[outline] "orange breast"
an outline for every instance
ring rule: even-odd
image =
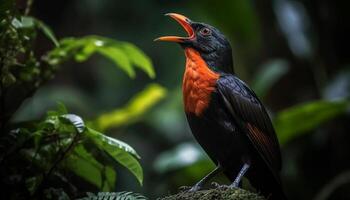
[[[185,48],[186,60],[186,67],[183,80],[183,99],[186,113],[192,113],[198,116],[200,116],[204,110],[209,106],[211,94],[215,89],[216,82],[220,75],[216,73],[209,69],[206,63],[197,51],[191,48]]]

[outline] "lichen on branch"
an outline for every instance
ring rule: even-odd
[[[200,200],[233,200],[266,200],[266,199],[258,194],[245,190],[237,188],[219,187],[218,188],[203,190],[198,191],[194,192],[186,191],[180,191],[179,193],[169,196],[161,198],[158,198],[158,200]]]

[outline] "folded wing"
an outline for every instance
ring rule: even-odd
[[[281,157],[279,145],[275,132],[270,119],[264,107],[255,94],[247,85],[235,76],[230,74],[223,74],[217,82],[217,87],[218,91],[222,97],[226,107],[240,128],[248,137],[265,162],[274,173],[278,172],[281,168]]]

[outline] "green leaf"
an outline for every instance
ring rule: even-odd
[[[47,115],[48,117],[53,116],[58,116],[66,114],[68,114],[67,108],[65,106],[62,102],[57,102],[57,108],[54,110],[49,110],[47,113]]]
[[[126,125],[134,122],[158,102],[165,97],[167,91],[163,87],[157,84],[150,84],[141,92],[131,99],[129,103],[123,108],[112,111],[101,115],[91,123],[99,130],[105,131],[104,130],[117,127]]]
[[[150,58],[145,55],[139,48],[134,45],[130,43],[123,43],[122,47],[125,52],[134,65],[145,71],[151,78],[155,78],[155,74],[153,66],[151,61]]]
[[[349,107],[350,101],[346,100],[340,101],[328,101],[320,100],[315,102],[306,103],[292,107],[278,113],[274,121],[274,125],[281,144],[283,144],[301,135],[306,132],[316,128],[321,125],[325,122],[331,120],[337,116],[345,113]]]
[[[253,81],[252,86],[252,87],[256,93],[259,97],[263,98],[275,83],[284,75],[288,72],[289,68],[288,64],[285,60],[277,59],[269,62],[263,65],[261,69],[256,75]]]
[[[133,67],[137,67],[141,69],[147,73],[151,78],[155,77],[154,69],[150,60],[141,50],[134,45],[126,42],[121,42],[107,38],[102,37],[98,36],[87,36],[80,38],[65,38],[60,41],[60,46],[56,48],[51,51],[45,56],[45,60],[52,65],[56,65],[68,60],[68,59],[73,58],[78,62],[82,62],[91,57],[94,53],[98,53],[112,61],[113,63],[125,72],[131,77],[135,77],[135,72]]]
[[[35,151],[39,150],[41,142],[42,142],[43,136],[43,131],[41,130],[37,130],[39,131],[35,131],[32,135],[34,143],[34,147]]]
[[[13,27],[14,27],[17,29],[26,29],[35,27],[43,32],[45,36],[51,40],[57,48],[59,45],[59,44],[52,30],[43,22],[35,18],[26,16],[22,16],[20,19],[14,18],[11,23]]]
[[[0,4],[0,22],[2,22],[5,17],[6,19],[6,15],[9,15],[10,11],[14,6],[14,0],[2,0]]]
[[[108,192],[109,191],[113,191],[115,186],[116,178],[116,173],[113,167],[109,166],[105,166],[104,169],[104,177],[103,175],[104,182],[102,187],[102,191]]]
[[[138,158],[140,158],[140,157],[134,149],[130,146],[124,142],[121,141],[111,137],[109,137],[105,135],[104,134],[90,128],[86,128],[88,129],[87,134],[92,137],[89,138],[91,139],[99,146],[106,145],[111,147],[120,149],[128,153],[129,153]]]
[[[54,44],[57,48],[59,45],[59,43],[56,38],[53,32],[49,26],[48,26],[43,22],[42,21],[35,18],[31,18],[38,29],[42,31],[46,37],[50,39]],[[30,19],[30,17],[25,17],[26,19]]]
[[[32,17],[22,16],[21,19],[22,28],[30,28],[34,26],[35,25],[34,20]]]
[[[105,47],[103,48],[97,48],[97,51],[102,55],[103,55],[108,58],[112,61],[118,66],[126,72],[130,77],[134,78],[135,76],[135,72],[129,59],[128,60],[128,56],[125,52],[118,48],[114,47]]]
[[[59,113],[61,115],[67,114],[68,112],[68,111],[65,105],[63,105],[65,104],[61,102],[57,102],[57,113]]]
[[[21,28],[22,28],[22,24],[21,21],[16,18],[13,18],[12,23],[11,21],[12,26],[16,28],[16,29]]]
[[[26,16],[22,16],[20,19],[14,18],[13,18],[11,23],[13,27],[15,27],[17,29],[26,28],[30,28],[34,27],[34,18]]]
[[[26,187],[28,190],[30,194],[34,194],[35,191],[42,181],[43,176],[34,176],[36,177],[31,177],[26,179],[25,182]]]
[[[81,40],[81,44],[85,43],[83,44],[85,45],[81,47],[81,50],[77,51],[77,52],[74,56],[75,60],[78,62],[82,62],[88,59],[96,50],[99,45],[100,42],[102,43],[102,41],[93,41],[88,39],[84,40]],[[76,46],[79,47],[79,45]],[[70,42],[72,42],[71,40]],[[79,44],[78,42],[77,44]]]
[[[31,28],[35,26],[35,27],[43,32],[45,36],[51,40],[57,48],[59,45],[59,44],[53,32],[50,28],[49,26],[48,26],[43,22],[38,19],[34,18],[35,17],[22,16],[20,20],[19,20],[15,18],[12,21],[12,25],[16,28],[18,29],[23,28]]]
[[[207,160],[207,158],[203,153],[198,146],[192,143],[182,143],[174,148],[159,155],[154,164],[155,169],[159,172],[162,173],[168,172],[173,170],[177,170],[181,168],[187,167],[204,160]]]
[[[73,114],[64,114],[66,115],[62,115],[61,114],[60,119],[63,119],[69,121],[76,129],[78,133],[83,133],[85,129],[85,125],[84,122],[81,117],[78,116]]]
[[[65,163],[68,169],[69,169],[73,172],[80,177],[84,179],[88,182],[94,185],[99,188],[101,187],[102,183],[102,177],[101,172],[103,168],[102,164],[95,160],[95,158],[89,153],[86,150],[82,145],[79,145],[75,147],[73,154],[67,157]]]
[[[87,133],[88,138],[92,140],[98,147],[100,149],[108,153],[114,160],[118,162],[132,172],[132,173],[137,179],[142,186],[143,178],[143,172],[141,167],[139,163],[136,158],[140,158],[140,157],[132,147],[125,143],[121,141],[107,136],[97,131],[90,128],[87,128],[86,135]]]
[[[59,128],[60,124],[60,121],[57,115],[53,115],[55,114],[51,112],[48,112],[48,116],[44,121],[39,124],[38,128],[43,130],[44,129],[55,129],[55,130]]]
[[[3,85],[7,87],[15,83],[16,82],[16,78],[12,73],[8,72],[9,73],[3,74],[3,76],[1,81]]]

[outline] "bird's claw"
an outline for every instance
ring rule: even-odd
[[[239,188],[239,183],[238,182],[234,182],[230,185],[229,186],[230,188],[235,189]]]
[[[220,184],[216,182],[212,182],[211,185],[212,186],[215,188],[221,187],[220,186]]]
[[[185,192],[190,190],[192,187],[188,186],[183,186],[179,187],[179,189],[180,192]]]
[[[229,185],[220,185],[219,183],[213,182],[211,184],[214,188],[219,189],[225,190],[230,189],[235,189],[239,187],[233,184]]]
[[[195,185],[188,190],[190,192],[195,192],[201,189],[201,187],[197,185]]]

